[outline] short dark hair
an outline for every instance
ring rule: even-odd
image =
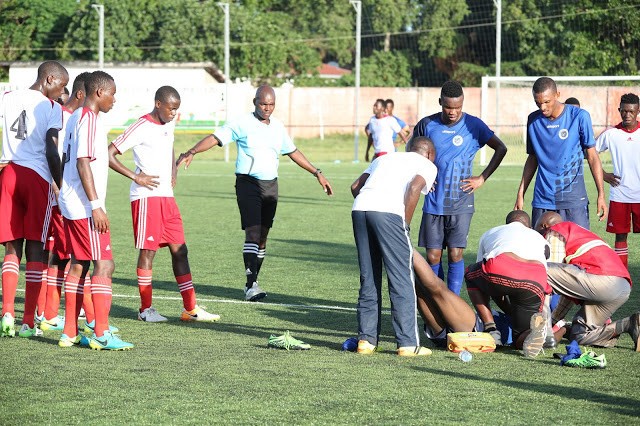
[[[98,89],[102,88],[106,88],[110,82],[114,82],[114,78],[107,73],[103,71],[94,71],[89,75],[85,81],[85,85],[86,91],[87,96],[94,94]]]
[[[177,90],[171,86],[162,86],[156,91],[154,100],[163,102],[167,102],[171,98],[175,98],[176,100],[180,100],[180,96]]]
[[[384,99],[380,98],[376,99],[376,100],[374,104],[382,104],[386,109],[386,101]]]
[[[531,226],[531,220],[529,215],[523,210],[514,210],[509,212],[506,218],[506,225],[517,221],[530,228]]]
[[[61,77],[68,76],[68,72],[65,67],[60,64],[58,61],[44,61],[38,68],[37,75],[38,80],[46,79],[50,75]]]
[[[386,106],[390,105],[395,106],[394,101],[390,98],[388,99],[386,99],[385,104]]]
[[[453,80],[449,80],[444,83],[441,89],[440,98],[457,98],[463,96],[463,90],[462,85],[458,82]]]
[[[435,150],[435,147],[432,141],[428,137],[424,136],[416,136],[410,140],[406,147],[406,152],[425,152],[431,150]]]
[[[87,72],[81,72],[75,79],[73,83],[72,90],[73,94],[79,91],[85,91],[86,93],[86,88],[85,84],[87,80],[91,73]]]
[[[627,104],[640,105],[640,98],[636,95],[632,93],[628,93],[621,96],[620,104]]]
[[[534,94],[539,94],[544,92],[550,89],[554,92],[557,92],[557,86],[554,80],[549,77],[540,77],[535,81],[532,89]]]
[[[567,104],[576,106],[580,107],[580,103],[578,99],[574,97],[570,97],[566,99],[564,103]]]

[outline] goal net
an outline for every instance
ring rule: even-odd
[[[481,118],[492,129],[508,147],[508,152],[502,164],[523,165],[526,159],[526,124],[528,115],[537,109],[531,91],[533,84],[539,77],[496,77],[486,76],[482,78],[481,93]],[[580,106],[590,113],[596,138],[606,127],[615,125],[621,121],[618,110],[620,98],[624,93],[634,93],[640,95],[640,76],[552,76],[557,84],[561,103],[571,97],[578,99]],[[486,165],[490,159],[492,152],[485,147],[481,152],[480,161],[482,165]],[[602,157],[604,162],[608,162],[606,154]]]

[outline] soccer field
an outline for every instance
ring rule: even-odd
[[[337,194],[327,198],[314,178],[284,157],[280,167],[280,201],[259,283],[269,294],[262,304],[243,302],[244,277],[241,251],[244,238],[235,201],[233,164],[217,160],[221,152],[197,158],[187,172],[181,169],[175,194],[183,215],[191,267],[200,304],[223,317],[218,324],[180,323],[181,300],[173,278],[168,250],[159,251],[154,264],[154,305],[170,322],[152,325],[135,320],[139,301],[135,273],[137,254],[133,244],[128,194],[129,181],[114,173],[110,175],[107,207],[112,229],[112,243],[116,267],[111,321],[120,328],[123,339],[137,345],[132,351],[113,352],[58,348],[59,331],[38,339],[0,339],[0,357],[5,370],[0,379],[0,424],[457,424],[633,424],[640,415],[640,354],[633,352],[630,336],[621,337],[619,348],[595,350],[606,354],[608,365],[604,370],[584,370],[561,367],[550,350],[534,359],[525,359],[515,349],[476,355],[470,363],[462,363],[455,354],[438,349],[428,358],[397,358],[389,313],[385,311],[380,352],[370,357],[340,351],[341,343],[356,331],[355,307],[359,282],[356,252],[351,229],[349,184],[366,168],[366,163],[334,162],[332,145],[316,142],[298,141],[306,155],[323,170]],[[479,236],[488,228],[501,224],[512,207],[522,168],[502,166],[479,191],[465,262],[474,262]],[[268,336],[287,331],[312,345],[311,351],[283,351],[266,348]],[[640,237],[631,234],[629,248],[632,279],[640,277]],[[615,315],[614,320],[640,309],[638,293],[634,288],[630,299]],[[592,229],[612,243],[613,237],[604,233],[604,223],[593,223]],[[23,292],[17,293],[18,325],[22,316]],[[413,218],[412,237],[416,243],[420,213]],[[194,143],[193,138],[178,145],[177,153]],[[594,201],[592,179],[587,170],[587,183]],[[563,352],[565,341],[554,351]],[[532,186],[525,201],[530,204]]]

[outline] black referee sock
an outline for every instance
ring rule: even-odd
[[[266,248],[262,248],[264,249],[259,249],[257,255],[257,266],[256,279],[257,281],[257,276],[260,272],[261,267],[263,263],[266,253]]]
[[[257,279],[258,269],[258,244],[250,242],[245,242],[243,249],[243,256],[245,268],[245,273],[247,277],[246,286],[249,289]]]

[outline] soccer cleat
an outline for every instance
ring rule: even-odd
[[[89,347],[89,340],[86,336],[79,334],[72,338],[63,333],[58,343],[59,347],[71,347],[75,345],[82,347]]]
[[[84,332],[88,334],[94,334],[95,322],[95,320],[89,323],[85,321]],[[109,332],[113,333],[117,333],[119,332],[119,328],[115,326],[111,325],[109,325]]]
[[[157,312],[156,308],[150,307],[143,310],[143,311],[138,313],[138,319],[142,321],[154,323],[161,322],[165,322],[169,320]]]
[[[377,349],[377,347],[366,340],[359,340],[358,342],[356,351],[358,354],[369,355],[373,354]]]
[[[115,351],[132,349],[135,346],[132,344],[121,340],[118,336],[113,334],[109,331],[105,331],[103,336],[99,339],[94,333],[89,342],[89,347],[95,350],[111,350]]]
[[[266,297],[268,295],[259,287],[257,282],[254,282],[250,288],[245,286],[244,293],[245,291],[245,300],[253,302],[258,301]]]
[[[37,326],[38,325],[45,320],[44,314],[40,315],[36,314],[34,317],[34,322]]]
[[[407,357],[422,356],[427,356],[432,354],[431,350],[425,347],[417,346],[411,346],[407,347],[401,347],[397,349],[397,356]]]
[[[640,312],[630,315],[630,326],[629,333],[631,336],[634,344],[634,348],[636,352],[640,352]]]
[[[84,308],[81,308],[78,316],[78,319],[85,319],[86,321],[86,314]]]
[[[563,364],[566,366],[572,367],[587,368],[606,368],[607,362],[604,354],[600,355],[596,355],[593,351],[583,353],[580,357],[574,359],[568,360]]]
[[[291,350],[309,350],[312,346],[308,344],[291,336],[289,331],[287,330],[283,335],[279,336],[271,335],[268,341],[268,347],[273,348]]]
[[[530,333],[525,339],[523,345],[523,352],[525,357],[535,357],[542,351],[546,338],[546,334],[547,322],[542,313],[537,313],[532,316],[530,322]]]
[[[43,332],[39,329],[37,325],[34,324],[34,328],[30,328],[27,324],[23,324],[20,329],[18,333],[19,337],[25,337],[23,338],[34,337],[39,337],[43,336]]]
[[[196,305],[196,307],[192,310],[188,312],[185,308],[182,312],[181,317],[180,316],[181,321],[209,322],[215,322],[220,320],[220,315],[215,314],[207,312],[202,308]]]
[[[1,330],[0,335],[3,337],[15,337],[15,321],[11,313],[7,312],[2,318],[1,323]]]
[[[57,316],[50,320],[43,320],[40,324],[40,329],[44,331],[60,331],[64,329],[65,320],[64,317]]]

